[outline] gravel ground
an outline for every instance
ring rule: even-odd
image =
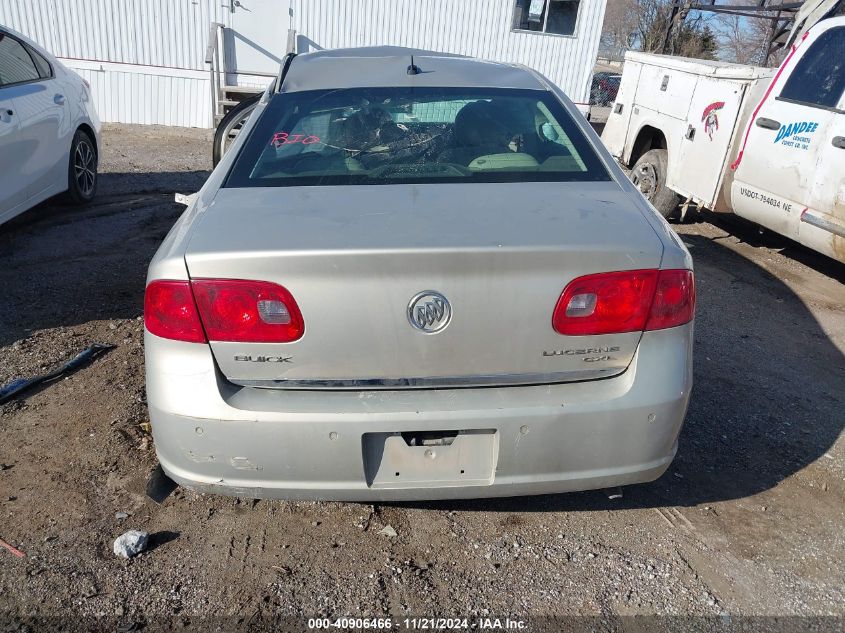
[[[0,228],[0,383],[46,371],[96,341],[117,345],[88,367],[0,407],[0,537],[26,554],[22,559],[0,549],[0,617],[17,625],[69,622],[134,629],[253,625],[275,616],[512,616],[561,627],[543,616],[593,616],[567,622],[596,630],[631,629],[632,625],[723,630],[732,623],[783,630],[841,630],[845,613],[845,443],[841,438],[845,417],[845,268],[795,245],[722,220],[675,225],[695,258],[699,291],[694,392],[677,459],[664,477],[651,484],[626,488],[622,500],[611,500],[601,491],[520,499],[383,505],[236,500],[178,490],[158,506],[144,495],[147,478],[156,464],[145,403],[141,318],[146,264],[183,207],[173,203],[173,192],[194,192],[209,173],[210,142],[207,132],[110,125],[105,132],[99,197],[95,205],[79,210],[48,201]],[[112,554],[113,539],[131,527],[151,532],[149,551],[129,561]],[[678,619],[624,619],[630,616],[674,616]],[[379,533],[388,524],[398,533],[393,538]]]

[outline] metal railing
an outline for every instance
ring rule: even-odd
[[[210,84],[212,104],[212,125],[214,126],[217,120],[224,115],[222,102],[223,95],[222,88],[225,81],[225,61],[221,53],[222,47],[223,27],[222,23],[212,22],[209,31],[208,45],[206,50],[205,63],[210,65]]]
[[[217,123],[225,116],[229,108],[236,106],[244,96],[261,92],[264,88],[247,86],[229,85],[229,76],[240,75],[252,78],[277,78],[277,73],[230,68],[227,62],[224,45],[225,28],[223,24],[216,22],[211,22],[209,29],[208,43],[205,56],[205,63],[209,65],[212,119],[212,127],[216,127]],[[286,45],[287,53],[296,52],[296,30],[289,29],[287,35],[287,41]]]

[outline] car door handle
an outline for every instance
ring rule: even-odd
[[[832,145],[837,148],[841,149],[845,149],[845,137],[841,136],[837,136],[832,139]]]
[[[754,122],[757,126],[765,129],[774,130],[779,130],[781,126],[779,122],[772,119],[764,118],[759,118]]]
[[[14,115],[14,111],[10,109],[6,109],[5,112],[6,115],[10,117]]]
[[[55,104],[60,105],[64,105],[65,101],[65,99],[64,95],[59,94],[55,94],[53,99]]]

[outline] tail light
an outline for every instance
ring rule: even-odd
[[[189,282],[185,281],[158,280],[150,283],[146,288],[144,308],[144,321],[146,329],[151,333],[159,337],[187,342],[204,343],[206,340]]]
[[[559,333],[565,335],[593,335],[663,329],[688,323],[693,317],[695,300],[694,281],[692,270],[659,270],[649,269],[595,274],[577,278],[564,289],[553,314],[553,328]]]
[[[278,343],[291,342],[300,338],[304,332],[304,322],[298,306],[290,292],[283,287],[270,282],[220,279],[198,279],[191,282],[202,323],[209,340],[214,341],[258,342]]]
[[[692,271],[686,270],[662,270],[659,274],[654,299],[651,306],[650,315],[645,329],[650,331],[675,327],[690,322],[694,316],[695,302],[695,285]]]
[[[146,288],[144,318],[146,327],[152,334],[165,338],[189,342],[224,341],[281,343],[298,340],[304,334],[304,322],[298,306],[290,293],[283,287],[270,282],[220,279],[199,279],[191,281],[160,280],[151,282]]]

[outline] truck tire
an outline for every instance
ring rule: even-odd
[[[666,187],[666,182],[668,163],[668,152],[664,149],[652,149],[641,156],[637,161],[631,171],[630,178],[635,185],[664,218],[668,218],[675,212],[679,203],[679,196],[673,191]]]
[[[231,144],[239,131],[257,105],[261,95],[256,95],[243,101],[228,112],[219,123],[216,130],[213,145],[213,166],[217,166],[225,152]]]

